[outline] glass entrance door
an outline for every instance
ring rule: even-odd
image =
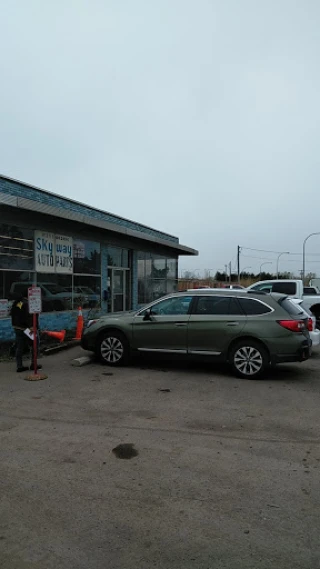
[[[128,269],[116,268],[108,268],[108,289],[109,293],[108,298],[108,312],[119,312],[129,310],[130,304],[130,282],[129,278],[130,272]]]

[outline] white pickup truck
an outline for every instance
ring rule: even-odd
[[[262,291],[267,292],[275,292],[285,294],[294,298],[298,298],[303,300],[303,304],[313,313],[317,320],[317,325],[319,328],[320,322],[320,294],[310,294],[310,290],[306,295],[304,292],[303,280],[280,279],[282,280],[273,280],[259,281],[248,287],[248,290]],[[316,292],[319,289],[315,288]]]

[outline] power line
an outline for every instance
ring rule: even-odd
[[[282,253],[281,251],[265,250],[253,248],[240,246],[242,247],[240,248],[243,249],[254,251],[264,252],[268,252],[276,254],[278,254]]]
[[[263,260],[274,262],[277,260],[274,258],[267,257],[269,258],[264,257],[260,257],[248,255],[242,255],[243,258]],[[284,260],[284,264],[287,263],[293,262],[298,263],[300,262],[299,259],[287,259],[285,262]],[[318,260],[309,260],[309,257],[306,257],[306,261],[310,263],[320,263],[320,259]]]
[[[264,250],[260,249],[252,248],[241,246],[241,250],[244,249],[252,251],[265,252],[269,252],[275,254],[279,254],[284,252],[278,251],[268,250]],[[302,253],[297,253],[289,252],[286,254],[290,255],[301,256],[302,258]],[[311,253],[307,256],[320,256],[320,254],[311,254]],[[244,254],[243,256],[245,256]]]
[[[246,255],[242,255],[242,257],[255,259],[264,260],[273,261],[276,259],[272,258],[268,257],[268,258],[258,256]]]

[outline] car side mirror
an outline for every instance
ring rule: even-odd
[[[152,319],[152,311],[151,309],[147,309],[144,315],[143,320],[146,321],[151,321]]]

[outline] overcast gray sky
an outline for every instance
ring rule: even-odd
[[[182,258],[180,269],[218,269],[236,258],[236,245],[260,249],[301,253],[303,239],[311,232],[320,230],[320,65],[320,2],[316,0],[130,0],[27,0],[12,0],[1,4],[0,66],[1,78],[0,101],[1,125],[0,148],[0,169],[1,173],[175,234],[181,242],[200,250],[199,258]],[[257,271],[262,262],[275,259],[277,255],[242,249],[241,265]],[[309,240],[307,269],[320,273],[320,235]],[[294,271],[302,268],[301,256],[282,256],[280,268]],[[264,268],[276,270],[275,263]]]

